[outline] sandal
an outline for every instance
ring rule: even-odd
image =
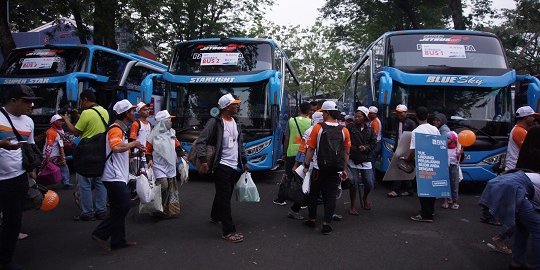
[[[239,243],[243,241],[244,239],[243,235],[240,233],[230,233],[226,235],[223,235],[222,237],[223,239],[233,243]]]
[[[387,197],[392,198],[398,197],[400,195],[394,191],[390,191],[392,192],[387,193]]]
[[[359,212],[355,209],[350,209],[348,213],[350,214],[348,215],[358,216],[359,214]]]
[[[450,207],[448,203],[446,202],[444,202],[441,206],[441,208],[448,209]]]
[[[369,202],[365,201],[363,207],[364,210],[371,210],[371,202]]]
[[[412,192],[404,191],[406,192],[402,192],[401,191],[400,196],[411,196],[414,194]]]
[[[460,204],[454,203],[453,203],[451,207],[451,209],[456,210],[458,210],[460,206],[458,205]]]

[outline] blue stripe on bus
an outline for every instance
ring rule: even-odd
[[[210,75],[204,76],[178,75],[174,75],[168,72],[163,73],[163,80],[174,83],[213,83],[245,83],[261,81],[274,77],[277,71],[273,70],[268,70],[253,74],[226,75],[217,74],[214,76]]]
[[[462,86],[485,87],[505,87],[516,82],[516,73],[514,69],[502,75],[498,76],[455,75],[443,74],[413,74],[404,72],[392,67],[384,67],[383,70],[389,73],[393,80],[408,85],[421,85],[444,86]]]

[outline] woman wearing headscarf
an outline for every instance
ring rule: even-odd
[[[172,128],[172,123],[171,118],[175,118],[165,110],[157,113],[155,117],[157,124],[147,138],[147,147],[146,156],[148,161],[149,167],[152,167],[157,183],[161,186],[163,207],[163,212],[161,216],[166,217],[170,217],[180,214],[180,208],[179,197],[176,179],[177,171],[176,172],[177,155],[186,158],[185,153],[175,135],[175,132]]]
[[[433,122],[433,125],[438,128],[440,135],[445,136],[451,131],[449,127],[445,124],[447,124],[447,120],[446,116],[442,113],[437,113],[439,114],[436,114],[432,122]]]

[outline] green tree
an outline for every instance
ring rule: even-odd
[[[493,32],[500,37],[506,50],[507,57],[512,68],[516,69],[517,73],[540,74],[540,18],[537,13],[540,9],[540,3],[536,0],[518,0],[516,3],[516,9],[511,10],[505,9],[501,18],[504,21],[502,25],[494,27],[480,27],[477,29]]]

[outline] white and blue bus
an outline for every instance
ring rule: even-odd
[[[40,134],[44,130],[49,127],[49,118],[60,110],[68,110],[72,108],[77,108],[79,93],[85,89],[95,89],[98,104],[110,110],[116,101],[126,98],[133,103],[140,101],[150,102],[152,95],[157,93],[147,93],[141,92],[141,84],[144,78],[149,74],[164,72],[167,67],[161,63],[136,55],[119,52],[105,47],[94,45],[46,45],[14,49],[5,60],[0,70],[0,97],[12,84],[24,84],[30,86],[38,97],[44,98],[34,108],[32,116],[36,125],[36,134]]]
[[[242,101],[237,118],[237,123],[242,126],[244,143],[250,167],[253,171],[274,169],[282,155],[284,129],[291,110],[296,110],[298,100],[290,95],[286,86],[290,84],[299,85],[287,56],[274,40],[253,38],[208,38],[177,43],[168,71],[162,74],[149,75],[143,83],[144,92],[153,92],[155,87],[163,87],[165,94],[164,103],[171,114],[176,115],[173,125],[177,132],[177,136],[185,149],[190,149],[192,143],[199,135],[208,119],[219,114],[217,101],[224,94],[231,93]]]
[[[477,139],[475,144],[465,149],[465,161],[461,164],[465,181],[486,181],[495,177],[504,164],[509,133],[513,125],[515,111],[513,85],[518,81],[528,81],[527,101],[536,110],[540,95],[540,83],[538,79],[528,75],[516,75],[515,70],[509,68],[502,44],[496,36],[490,33],[471,31],[443,30],[408,30],[385,33],[368,47],[355,65],[347,80],[347,86],[343,99],[345,110],[351,113],[360,105],[378,107],[383,133],[381,159],[377,165],[380,170],[387,171],[395,144],[395,137],[397,126],[394,110],[398,104],[405,104],[409,109],[409,117],[414,116],[414,109],[419,106],[426,106],[431,113],[443,113],[447,116],[449,128],[458,132],[465,128],[475,132]]]

